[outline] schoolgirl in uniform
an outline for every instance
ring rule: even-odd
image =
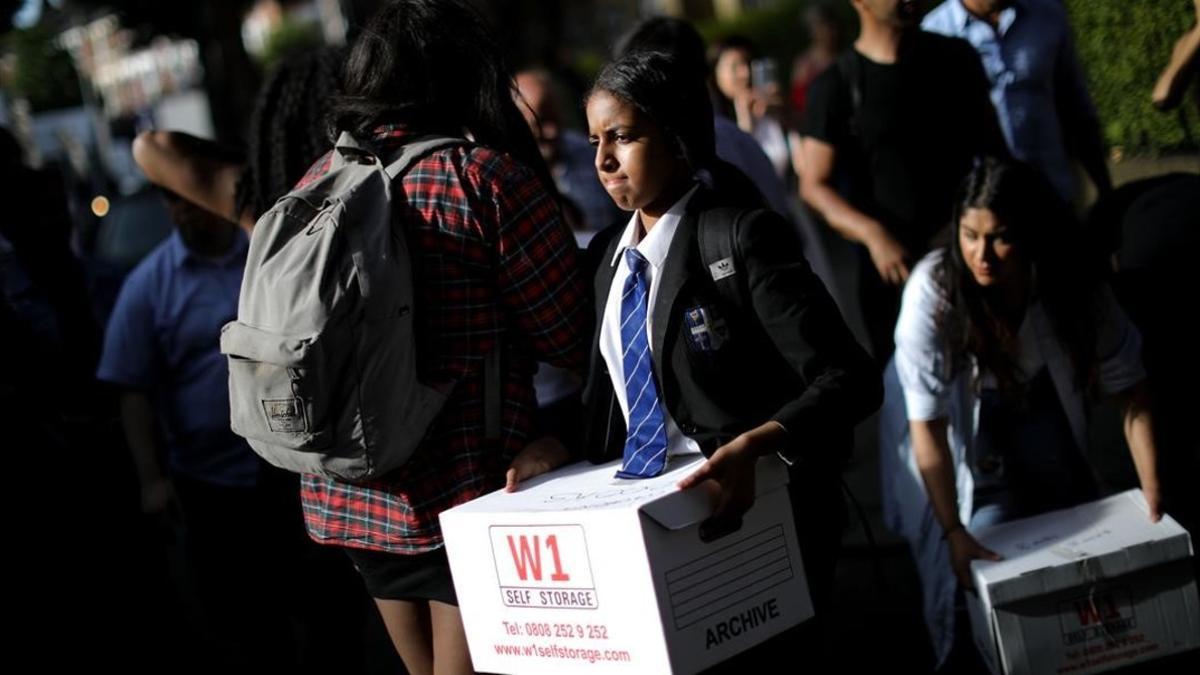
[[[628,222],[597,235],[589,249],[597,315],[585,401],[585,449],[594,462],[623,457],[619,477],[633,479],[660,474],[674,455],[702,451],[709,459],[679,486],[685,489],[710,479],[719,485],[718,505],[707,526],[714,535],[736,528],[755,499],[754,468],[760,457],[777,454],[792,467],[790,488],[805,565],[819,616],[827,608],[842,517],[838,471],[850,443],[853,426],[880,405],[881,386],[875,365],[851,335],[824,286],[805,262],[796,231],[779,214],[749,207],[744,178],[715,156],[712,113],[703,83],[669,54],[642,51],[628,54],[603,68],[586,100],[587,121],[600,181],[617,204],[632,214]],[[699,241],[702,220],[709,236],[732,242],[730,255],[718,261],[707,261]]]

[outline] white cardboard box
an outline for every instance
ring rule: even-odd
[[[1140,490],[1131,490],[1095,502],[989,527],[976,535],[980,542],[1005,558],[999,562],[973,561],[972,572],[977,594],[967,594],[974,641],[992,672],[1012,675],[1038,673],[1096,673],[1200,647],[1200,606],[1190,560],[1192,549],[1189,534],[1168,515],[1156,524],[1149,522],[1148,509]]]
[[[741,529],[707,544],[699,539],[698,525],[710,515],[712,495],[701,488],[680,492],[675,483],[701,465],[701,455],[674,457],[663,476],[636,481],[615,479],[619,461],[597,466],[580,462],[528,482],[516,493],[495,492],[442,513],[441,524],[475,669],[495,673],[692,673],[721,661],[813,616],[786,488],[786,468],[775,456],[759,460],[756,505],[745,515]]]

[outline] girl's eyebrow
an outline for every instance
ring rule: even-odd
[[[608,134],[620,131],[628,131],[633,129],[633,125],[626,123],[616,123],[602,129],[600,133]],[[589,137],[596,137],[597,134],[589,132]]]

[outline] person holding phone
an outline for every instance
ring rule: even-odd
[[[736,121],[738,127],[752,135],[758,142],[769,159],[778,176],[788,184],[795,186],[794,178],[800,174],[792,161],[792,147],[798,147],[799,137],[790,138],[781,121],[783,101],[774,60],[760,57],[753,43],[744,36],[731,36],[713,44],[709,51],[713,94],[718,112]]]

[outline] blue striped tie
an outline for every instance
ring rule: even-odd
[[[648,478],[662,473],[666,462],[667,439],[664,416],[660,404],[655,381],[647,331],[648,284],[645,278],[646,259],[634,248],[626,248],[625,261],[631,271],[624,284],[621,306],[621,336],[626,397],[629,406],[628,427],[622,467],[616,475],[620,478]]]

